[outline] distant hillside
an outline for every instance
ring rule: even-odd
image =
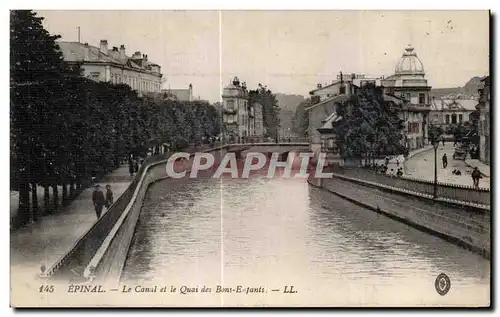
[[[276,98],[278,102],[278,105],[281,109],[279,117],[280,119],[280,133],[284,136],[290,136],[292,129],[292,121],[297,107],[300,103],[304,101],[304,96],[298,95],[291,95],[276,93]]]
[[[296,108],[305,98],[304,96],[300,95],[291,95],[279,93],[276,93],[276,98],[278,102],[279,107],[283,110],[289,110],[295,112]]]
[[[478,93],[477,91],[481,86],[481,77],[476,76],[470,79],[463,87],[447,88],[441,88],[431,89],[430,96],[439,99],[445,97],[458,97],[459,95],[463,95],[469,97],[478,97]]]

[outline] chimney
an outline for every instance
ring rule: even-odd
[[[318,83],[317,86],[318,89],[322,88],[322,84]]]
[[[84,61],[88,61],[90,60],[89,53],[89,48],[88,43],[84,43]]]
[[[126,54],[125,47],[126,46],[122,45],[120,47],[120,59],[124,60],[125,58],[126,60]]]
[[[100,40],[100,51],[105,54],[107,55],[108,53],[108,44],[107,40],[103,39],[105,40]]]
[[[193,87],[191,83],[189,85],[189,101],[193,100],[192,99],[192,89]]]
[[[141,59],[141,55],[140,51],[136,51],[133,55],[132,58],[135,59]]]

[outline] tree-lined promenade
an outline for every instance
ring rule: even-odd
[[[137,156],[145,155],[148,148],[168,143],[178,150],[220,133],[220,118],[215,107],[206,102],[181,102],[156,98],[140,97],[127,85],[95,82],[81,77],[79,67],[66,65],[55,41],[60,37],[51,35],[42,26],[43,19],[30,10],[11,11],[10,30],[11,95],[10,99],[11,145],[11,190],[19,190],[19,222],[24,223],[38,218],[40,214],[37,192],[38,185],[43,187],[45,212],[50,213],[57,209],[60,195],[63,205],[70,202],[92,177],[99,177],[117,168],[124,159],[131,154]],[[58,193],[58,186],[62,187],[62,193]]]

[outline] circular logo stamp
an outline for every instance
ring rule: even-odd
[[[451,282],[449,278],[446,274],[442,273],[438,275],[435,281],[435,287],[437,292],[442,296],[446,295],[449,291],[451,287]]]

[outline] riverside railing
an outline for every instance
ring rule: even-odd
[[[371,170],[363,169],[346,169],[342,171],[342,175],[370,181],[388,186],[429,195],[434,195],[434,182],[425,180],[418,179],[406,176],[400,176],[400,177],[381,174]],[[491,193],[489,189],[485,188],[477,188],[470,186],[438,182],[437,187],[437,197],[448,200],[453,201],[477,204],[479,205],[490,206],[491,202]]]

